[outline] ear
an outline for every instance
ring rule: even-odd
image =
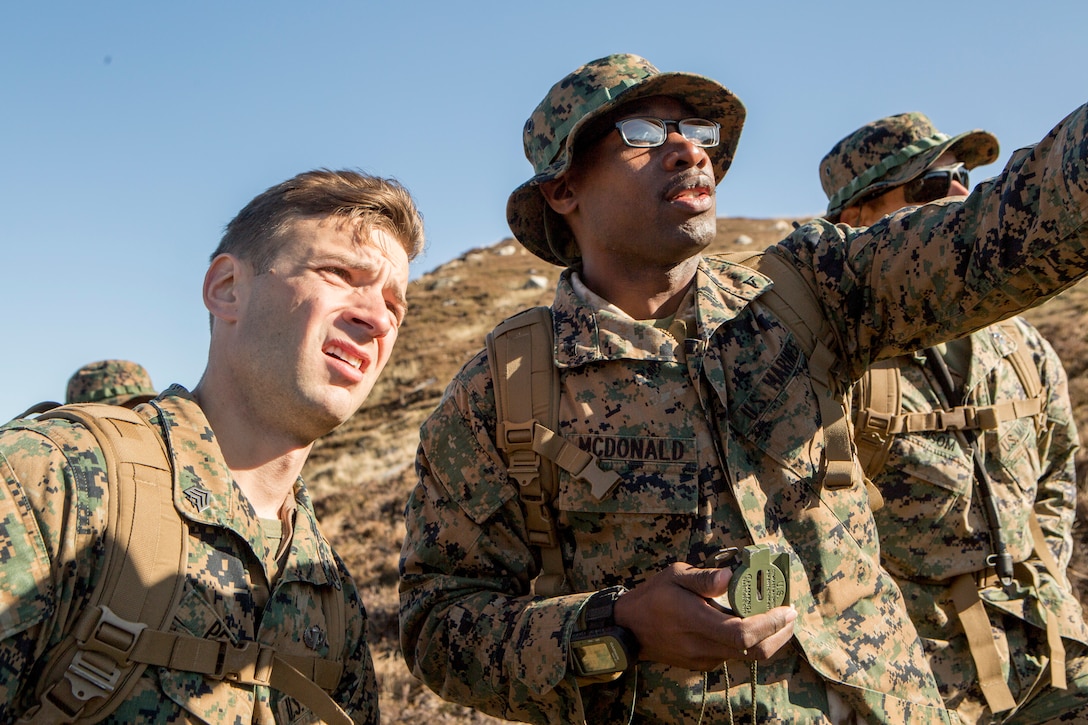
[[[230,322],[236,321],[240,314],[240,303],[244,293],[249,270],[248,266],[232,254],[220,254],[213,259],[205,275],[203,290],[203,298],[206,307],[214,318]]]
[[[561,215],[569,214],[578,207],[576,192],[572,182],[571,175],[569,173],[559,178],[544,182],[539,186],[541,193],[548,204],[555,212]]]

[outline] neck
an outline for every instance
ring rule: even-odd
[[[259,416],[251,414],[248,406],[240,403],[235,390],[216,384],[213,377],[207,373],[192,392],[214,432],[227,465],[236,483],[261,518],[276,518],[288,496],[292,495],[294,487],[312,446],[312,442],[303,445],[283,431],[267,425]]]
[[[586,286],[595,293],[621,309],[633,318],[642,320],[663,318],[675,314],[695,275],[700,257],[692,257],[678,264],[664,268],[653,268],[646,266],[614,267],[594,264],[589,260],[585,260],[580,275]]]

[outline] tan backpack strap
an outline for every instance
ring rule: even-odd
[[[1050,666],[1051,685],[1058,689],[1067,689],[1066,655],[1060,632],[1060,627],[1058,615],[1053,609],[1045,604],[1038,595],[1039,581],[1039,574],[1037,569],[1029,564],[1019,563],[1017,567],[1017,577],[1022,586],[1034,588],[1037,593],[1036,597],[1042,604],[1042,608],[1045,614],[1045,621],[1048,645],[1050,652]],[[1038,528],[1038,523],[1034,515],[1028,519]],[[1047,557],[1053,564],[1053,557],[1047,553]],[[1042,548],[1048,550],[1043,540]],[[1037,533],[1042,536],[1041,527]],[[1038,538],[1035,542],[1038,548],[1039,542]],[[1033,529],[1033,540],[1036,533]]]
[[[569,591],[555,518],[551,507],[558,485],[557,466],[591,483],[594,494],[603,497],[620,478],[617,473],[600,470],[595,456],[569,444],[558,432],[560,378],[554,362],[554,339],[550,308],[536,306],[500,323],[486,338],[496,403],[497,445],[506,455],[509,477],[517,483],[525,513],[529,540],[540,552],[542,570],[532,586],[537,595],[554,596]]]
[[[939,410],[891,415],[874,407],[858,411],[856,427],[859,434],[889,436],[904,433],[963,430],[995,430],[1003,423],[1022,418],[1034,418],[1040,415],[1042,410],[1042,400],[1038,396],[1028,400],[1010,400],[986,406],[960,405],[948,410]]]
[[[976,667],[980,687],[992,712],[996,713],[1015,708],[1016,702],[1002,672],[1000,656],[983,603],[979,596],[975,574],[962,574],[952,581],[950,592],[963,629],[968,641],[969,649]]]
[[[128,409],[97,404],[60,407],[44,416],[68,419],[86,426],[96,437],[103,450],[110,482],[109,540],[103,572],[89,606],[52,657],[40,688],[40,706],[26,715],[19,723],[68,723],[102,719],[115,709],[125,698],[146,666],[156,665],[242,683],[268,685],[293,698],[327,722],[349,725],[352,721],[327,692],[338,686],[342,673],[341,662],[310,657],[284,656],[250,641],[237,648],[228,643],[168,632],[184,584],[187,561],[187,528],[174,507],[171,465],[161,436],[143,417]],[[342,596],[325,596],[330,652],[339,652],[343,646],[345,616]]]
[[[134,662],[200,674],[213,679],[220,679],[247,685],[266,685],[294,699],[320,717],[325,722],[350,724],[352,720],[328,694],[341,680],[343,665],[338,661],[306,656],[293,656],[278,654],[275,648],[251,641],[236,646],[226,641],[205,639],[177,633],[147,629],[143,632],[129,656]],[[333,627],[330,620],[330,634]]]
[[[893,436],[898,434],[958,430],[997,430],[1001,424],[1023,418],[1035,418],[1037,429],[1046,423],[1043,414],[1046,400],[1039,372],[1031,357],[1020,328],[1011,320],[1000,324],[1001,329],[1015,341],[1013,351],[1005,357],[1013,367],[1026,393],[1026,399],[1004,401],[986,406],[961,405],[948,410],[902,413],[901,408],[898,364],[894,359],[876,362],[856,385],[854,392],[858,402],[858,413],[854,422],[859,456],[867,476],[874,477],[885,465]]]
[[[1029,526],[1036,554],[1047,570],[1057,583],[1066,582],[1066,577],[1060,568],[1047,542],[1036,512],[1033,509],[1028,518]]]
[[[875,362],[866,372],[854,387],[853,393],[857,402],[858,412],[855,422],[855,441],[863,470],[870,479],[875,478],[885,467],[893,439],[887,423],[901,412],[901,382],[899,365],[896,357]]]
[[[1015,346],[1012,352],[1006,358],[1013,367],[1027,395],[1028,401],[1038,401],[1036,424],[1037,430],[1042,430],[1046,424],[1044,410],[1046,406],[1046,393],[1038,369],[1033,360],[1020,327],[1016,324],[1014,318],[1000,323],[1000,328],[1014,340]]]
[[[845,403],[845,395],[837,378],[839,359],[833,351],[833,333],[814,290],[796,268],[775,253],[765,252],[752,255],[745,252],[722,255],[727,259],[752,267],[773,280],[774,286],[759,297],[792,332],[806,354],[810,375],[819,406],[824,437],[823,485],[829,488],[840,488],[863,484],[867,490],[872,510],[878,510],[884,503],[878,490],[865,476],[855,454],[853,429]]]
[[[37,688],[42,707],[27,714],[25,722],[64,722],[103,717],[123,701],[146,666],[128,657],[145,627],[167,628],[182,590],[183,578],[178,575],[187,565],[187,531],[173,504],[171,468],[161,437],[144,418],[125,408],[95,404],[57,407],[41,418],[61,418],[81,424],[94,434],[105,458],[109,481],[108,536],[103,568],[88,609],[104,613],[89,630],[74,630],[54,651]],[[76,451],[81,447],[71,440],[67,443]],[[57,428],[58,439],[68,437]]]

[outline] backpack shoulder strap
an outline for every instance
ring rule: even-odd
[[[106,462],[110,494],[105,567],[87,608],[66,639],[56,647],[38,686],[40,705],[20,719],[19,724],[92,723],[103,719],[123,702],[148,664],[192,672],[241,683],[267,685],[297,700],[325,722],[350,725],[351,719],[327,693],[338,685],[344,667],[339,661],[279,654],[273,649],[251,641],[234,648],[227,643],[168,631],[183,590],[187,565],[188,528],[174,507],[172,469],[164,440],[145,418],[126,408],[97,404],[60,406],[39,418],[63,418],[83,425],[95,435]],[[340,590],[322,596],[328,622],[330,652],[341,653],[346,615]],[[77,446],[61,432],[68,445]]]
[[[822,484],[830,488],[849,487],[863,481],[869,496],[871,509],[878,510],[883,504],[883,497],[865,476],[855,454],[852,425],[846,406],[846,396],[836,375],[839,362],[834,350],[836,345],[832,329],[824,314],[814,289],[795,267],[773,252],[734,252],[721,255],[724,259],[753,268],[770,278],[775,283],[760,298],[792,332],[806,354],[814,391],[817,397],[825,440]]]
[[[1011,336],[1016,343],[1012,352],[1006,358],[1013,367],[1026,393],[1029,400],[1039,399],[1040,403],[1040,410],[1036,419],[1037,430],[1041,430],[1045,423],[1044,403],[1046,394],[1039,371],[1033,360],[1021,329],[1012,318],[1000,323],[1001,329]],[[1067,577],[1057,562],[1047,542],[1036,512],[1032,510],[1029,520],[1029,525],[1036,553],[1052,577],[1059,582],[1067,581]]]
[[[81,424],[95,436],[105,459],[109,484],[107,541],[103,570],[88,606],[70,635],[55,650],[37,688],[41,705],[27,720],[31,722],[73,722],[83,719],[101,719],[121,703],[147,665],[128,660],[130,654],[144,628],[165,628],[173,617],[183,580],[178,574],[185,569],[187,533],[183,522],[174,509],[170,465],[161,437],[144,418],[125,408],[94,403],[59,407],[43,414],[40,419],[59,418]],[[67,439],[63,427],[50,434]]]
[[[858,411],[855,421],[855,440],[860,461],[866,476],[872,479],[882,471],[887,461],[894,436],[890,431],[892,420],[902,412],[900,368],[896,357],[875,362],[854,386],[853,393]]]
[[[1013,367],[1029,400],[1038,398],[1041,400],[1044,393],[1044,388],[1039,371],[1032,358],[1026,340],[1020,327],[1016,323],[1014,318],[999,323],[1000,329],[1011,337],[1015,344],[1014,349],[1006,358]]]
[[[620,479],[617,473],[600,469],[595,456],[566,441],[558,432],[560,383],[558,369],[555,365],[553,323],[550,308],[542,306],[525,310],[501,323],[485,337],[496,402],[496,438],[499,449],[505,454],[510,478],[516,482],[525,511],[529,542],[540,550],[542,571],[533,584],[535,594],[552,596],[569,591],[555,518],[550,506],[557,492],[559,468],[590,483],[594,496],[602,499]]]

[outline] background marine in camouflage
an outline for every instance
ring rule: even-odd
[[[75,372],[67,382],[65,403],[99,403],[135,407],[154,398],[157,394],[147,370],[137,363],[125,360],[104,360],[85,365]]]
[[[405,313],[409,261],[423,248],[423,223],[408,192],[395,182],[350,171],[304,172],[256,196],[230,223],[204,278],[204,303],[213,317],[208,365],[192,393],[176,385],[134,411],[157,431],[170,462],[172,504],[162,515],[181,518],[186,526],[183,583],[168,631],[141,630],[136,647],[141,652],[146,638],[173,645],[150,648],[152,661],[104,723],[311,723],[332,710],[331,721],[379,722],[377,687],[366,635],[366,613],[353,580],[321,532],[300,472],[314,440],[349,418],[364,401],[389,358]],[[69,632],[112,631],[107,614],[87,605],[102,576],[111,526],[107,513],[114,485],[106,480],[105,455],[88,428],[63,420],[16,421],[0,429],[0,582],[0,722],[28,716],[51,722],[68,721],[99,706],[102,698],[81,684],[101,680],[76,660],[44,700],[40,672]],[[126,655],[112,646],[92,652],[98,671],[112,675]]]
[[[748,267],[701,256],[716,229],[715,187],[730,165],[744,116],[743,105],[722,85],[696,75],[663,73],[636,56],[609,56],[578,69],[551,88],[527,124],[523,141],[536,175],[512,193],[506,216],[519,241],[543,259],[566,265],[552,308],[561,389],[559,433],[621,476],[617,486],[595,496],[589,484],[563,470],[554,507],[571,594],[540,598],[531,592],[543,549],[530,541],[520,495],[499,449],[493,381],[484,352],[464,365],[421,432],[417,485],[408,501],[401,567],[401,647],[413,672],[444,697],[502,717],[533,722],[722,722],[752,710],[749,664],[758,661],[755,714],[762,723],[950,722],[895,581],[879,567],[876,529],[865,485],[826,486],[823,430],[808,361],[784,322],[761,299],[771,280]],[[837,339],[838,402],[870,362],[967,334],[1067,287],[1088,272],[1084,217],[1088,204],[1088,167],[1083,152],[1088,113],[1081,107],[1037,147],[1017,155],[1006,174],[961,203],[925,210],[861,231],[815,219],[766,252],[798,270],[812,288]],[[790,607],[739,620],[710,606],[705,598],[725,592],[730,573],[697,567],[721,547],[763,543],[790,557]],[[637,639],[637,662],[608,683],[577,677],[572,661],[588,622],[625,628]],[[701,119],[721,124],[717,146]]]
[[[964,722],[1042,723],[1063,715],[1069,722],[1088,720],[1088,628],[1067,577],[1076,502],[1074,454],[1079,444],[1064,368],[1051,346],[1023,318],[1014,318],[964,338],[890,359],[867,371],[855,390],[857,442],[868,472],[883,494],[885,506],[875,513],[883,563],[901,587],[947,705]],[[906,113],[873,121],[841,140],[820,162],[821,182],[829,198],[828,217],[863,227],[902,207],[968,195],[966,170],[995,160],[998,140],[980,129],[953,136],[940,133],[922,113]],[[1000,540],[1015,565],[1003,585],[991,559]],[[975,474],[971,439],[981,455],[985,481]],[[994,501],[998,532],[990,531],[986,499]],[[941,386],[942,369],[948,369],[954,392],[951,398]],[[1068,686],[1054,687],[1055,675]]]

